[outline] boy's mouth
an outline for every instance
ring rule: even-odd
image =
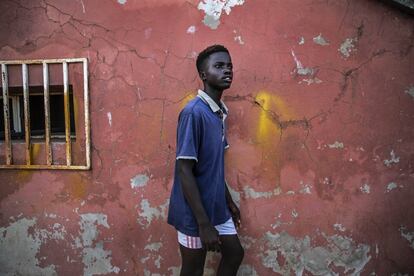
[[[228,76],[227,76],[223,78],[222,79],[226,82],[232,82],[232,77]]]

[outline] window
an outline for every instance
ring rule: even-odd
[[[76,59],[34,60],[12,61],[0,61],[2,74],[0,102],[0,169],[78,169],[83,170],[90,169],[90,132],[87,60],[83,58]],[[44,158],[33,158],[32,149],[35,144],[44,148]],[[76,103],[81,103],[78,109]],[[77,110],[84,111],[77,114]],[[85,156],[79,158],[80,153]],[[59,150],[62,146],[65,150]]]

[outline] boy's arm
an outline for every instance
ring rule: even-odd
[[[191,159],[178,159],[177,164],[178,174],[180,178],[185,199],[186,199],[198,223],[200,239],[205,246],[208,251],[220,251],[218,231],[212,226],[210,221],[208,217],[202,204],[200,194],[193,171],[194,166],[196,161]]]
[[[226,190],[226,201],[232,216],[234,222],[236,226],[236,228],[240,228],[241,224],[241,218],[239,209],[237,206],[234,202],[229,191],[227,181],[225,186]]]

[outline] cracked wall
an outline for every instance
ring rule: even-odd
[[[230,109],[228,120],[228,139],[231,146],[226,159],[227,178],[242,214],[241,240],[246,253],[239,275],[410,275],[414,273],[413,222],[414,145],[413,18],[377,1],[278,1],[264,0],[194,1],[174,0],[51,1],[0,0],[0,60],[73,57],[88,57],[92,140],[92,170],[84,172],[0,170],[0,275],[178,275],[180,265],[175,231],[165,222],[175,158],[175,128],[179,111],[195,94],[200,85],[194,63],[198,52],[209,44],[222,43],[230,49],[235,67],[234,82],[223,98]],[[209,254],[205,274],[213,276],[217,263],[217,255]],[[42,144],[35,144],[34,153],[41,161],[43,149]],[[4,158],[4,148],[0,142],[0,157]]]

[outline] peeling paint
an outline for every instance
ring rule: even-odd
[[[327,146],[331,149],[342,149],[344,148],[344,144],[341,142],[336,141],[332,144],[328,144]]]
[[[149,177],[147,175],[143,174],[139,174],[130,179],[130,182],[131,188],[136,189],[134,188],[142,187],[146,186],[148,181],[149,181]]]
[[[292,209],[291,216],[294,218],[298,218],[299,215],[297,211],[294,209],[293,211]]]
[[[305,39],[303,36],[299,38],[299,40],[298,44],[300,45],[304,45],[305,43]]]
[[[143,248],[146,250],[155,251],[159,251],[159,250],[162,246],[163,244],[160,242],[153,242],[155,243],[148,244]]]
[[[387,193],[397,188],[399,186],[394,182],[390,182],[387,186],[386,191]]]
[[[83,247],[82,254],[82,261],[84,265],[84,276],[100,274],[105,274],[113,272],[117,274],[120,270],[119,268],[111,264],[112,256],[111,258],[112,251],[103,249],[103,241],[96,241],[99,234],[98,226],[104,226],[105,228],[109,228],[107,221],[107,217],[105,214],[97,213],[80,214],[81,219],[79,223],[81,231],[80,233],[82,241],[75,239],[75,245],[78,247]]]
[[[389,167],[393,164],[395,164],[399,163],[400,159],[400,157],[397,157],[394,151],[395,150],[391,150],[390,155],[391,158],[387,160],[387,159],[383,161],[385,165],[385,166]]]
[[[298,275],[308,272],[314,275],[336,275],[332,267],[344,267],[344,273],[352,272],[353,275],[358,275],[364,268],[371,258],[368,254],[370,250],[370,246],[363,244],[357,244],[350,238],[339,235],[328,236],[324,235],[327,244],[325,247],[319,246],[312,247],[311,239],[308,235],[301,239],[297,239],[284,232],[274,234],[267,232],[264,236],[265,244],[266,248],[263,248],[261,255],[262,264],[266,267],[270,268],[275,272],[284,275],[290,275],[294,273]],[[285,260],[284,263],[279,264],[278,259],[279,254]]]
[[[357,40],[357,38],[346,38],[344,42],[341,44],[339,49],[338,50],[342,55],[345,58],[349,58],[351,52],[356,50],[355,47],[354,42],[358,41]]]
[[[164,204],[157,207],[151,207],[148,200],[147,199],[143,199],[140,204],[141,211],[140,211],[138,215],[139,215],[138,222],[139,224],[148,228],[154,218],[157,219],[161,219],[159,218],[165,219],[166,217],[166,211],[169,203],[169,199]]]
[[[299,82],[299,84],[303,82],[307,83],[307,85],[316,84],[322,83],[322,80],[318,79],[320,78],[314,77],[316,78],[307,79],[303,79],[303,80]]]
[[[192,25],[193,26],[189,26],[186,32],[188,34],[194,34],[196,31],[196,26]]]
[[[246,198],[258,199],[259,198],[271,198],[269,197],[280,195],[282,192],[280,188],[278,187],[271,191],[263,192],[258,192],[253,189],[253,188],[247,186],[243,188]]]
[[[254,267],[250,265],[246,264],[242,264],[239,268],[237,275],[238,276],[258,276],[258,275]]]
[[[408,87],[406,91],[405,89],[405,93],[406,93],[412,97],[414,98],[414,86],[410,86],[409,89]]]
[[[304,182],[302,181],[300,181],[300,185],[303,187],[299,192],[299,193],[304,194],[311,194],[311,191],[312,185],[308,184],[304,184]]]
[[[122,5],[126,4],[127,0],[117,0],[118,3]]]
[[[7,228],[0,228],[0,275],[58,275],[53,264],[44,267],[40,267],[40,262],[37,257],[39,253],[42,244],[51,239],[56,240],[63,240],[66,233],[64,227],[59,224],[54,224],[52,233],[45,229],[35,229],[37,218],[27,219],[29,218],[24,218],[12,223]]]
[[[313,41],[314,43],[322,46],[326,46],[330,44],[329,41],[328,41],[323,37],[321,33],[319,35],[313,38]]]
[[[223,12],[224,11],[228,16],[230,13],[232,8],[236,6],[244,4],[244,0],[224,0],[226,1],[218,0],[203,0],[199,2],[198,7],[199,10],[203,10],[205,14],[203,21],[204,24],[212,29],[217,29],[220,24],[220,18]]]
[[[399,229],[401,236],[409,242],[411,248],[414,249],[414,232],[408,232],[406,227],[405,226],[401,226]]]
[[[345,232],[346,230],[346,229],[342,224],[338,223],[337,223],[333,225],[334,229],[338,231]]]
[[[315,72],[313,68],[308,67],[304,67],[297,57],[296,56],[293,50],[291,50],[291,54],[295,62],[296,66],[296,70],[295,70],[298,75],[307,76],[312,76]]]
[[[360,187],[360,191],[363,193],[369,194],[370,192],[370,184],[369,186],[366,182],[364,185]]]

